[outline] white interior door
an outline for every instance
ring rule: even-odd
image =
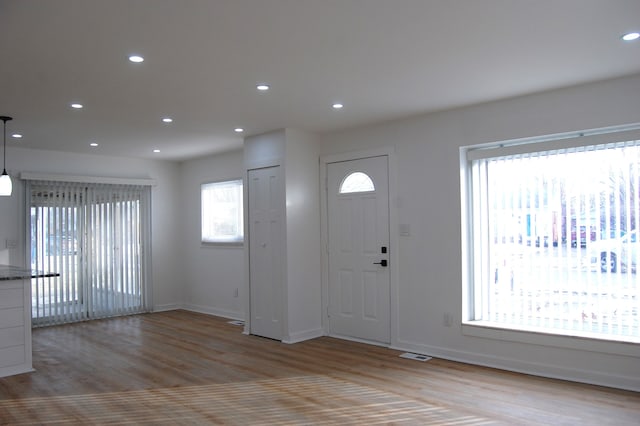
[[[390,343],[390,296],[389,243],[388,157],[381,156],[327,164],[327,187],[329,263],[329,333],[333,335],[386,343]]]
[[[249,233],[250,310],[251,315],[250,328],[251,334],[281,340],[283,333],[282,327],[283,300],[284,232],[284,187],[281,181],[279,166],[248,171]]]

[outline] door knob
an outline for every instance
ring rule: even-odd
[[[380,266],[387,267],[388,263],[388,261],[383,259],[379,262],[375,262],[372,264],[382,265]]]

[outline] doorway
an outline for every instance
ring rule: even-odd
[[[32,324],[36,326],[49,325],[144,312],[150,309],[151,297],[148,279],[148,253],[150,246],[150,187],[137,185],[84,183],[80,182],[31,181],[27,180],[26,187],[29,219],[30,265],[32,269],[50,271],[60,275],[53,277],[41,277],[32,279]]]
[[[329,335],[384,344],[389,344],[391,340],[391,289],[390,259],[389,160],[387,154],[370,157],[327,163],[327,240],[328,264],[327,326]]]
[[[281,168],[277,166],[248,170],[249,255],[250,297],[250,333],[256,335],[277,340],[281,340],[283,336],[283,287],[285,254],[284,253],[284,186],[281,181]]]

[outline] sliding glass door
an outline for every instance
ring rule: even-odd
[[[75,183],[34,181],[26,183],[30,214],[31,268],[58,273],[59,277],[32,279],[32,315],[34,325],[48,325],[143,312],[148,310],[149,295],[147,289],[145,248],[148,243],[150,191],[148,187],[127,185],[85,184]]]

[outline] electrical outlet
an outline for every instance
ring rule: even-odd
[[[18,243],[17,240],[13,239],[6,239],[5,244],[6,248],[9,249],[13,249],[17,248]]]
[[[234,298],[240,297],[239,296],[239,290],[240,289],[236,288],[234,290]]]

